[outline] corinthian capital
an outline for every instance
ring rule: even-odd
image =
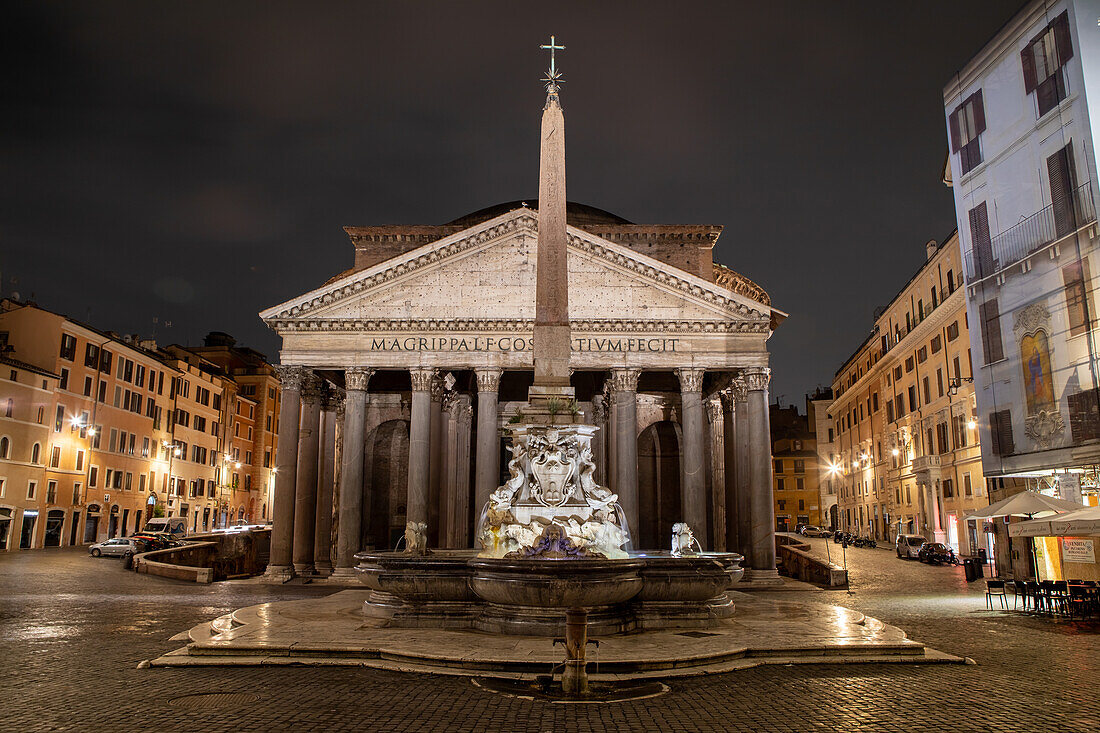
[[[480,368],[475,370],[478,392],[497,392],[499,389],[499,385],[503,370],[500,368]]]
[[[729,396],[734,403],[746,403],[748,388],[745,380],[740,376],[731,380],[728,389]]]
[[[324,381],[312,371],[306,372],[301,385],[301,392],[303,401],[309,402],[311,401],[315,402],[320,400],[323,391]]]
[[[366,390],[370,379],[375,372],[373,368],[356,367],[345,370],[345,384],[347,390],[364,391]]]
[[[637,369],[611,369],[611,390],[614,392],[636,392],[641,370]]]
[[[303,367],[294,365],[276,365],[274,368],[280,382],[281,391],[296,391],[300,390],[303,382],[305,371]]]
[[[722,403],[720,397],[714,397],[705,402],[708,420],[713,424],[722,421]]]
[[[435,375],[435,370],[428,368],[414,368],[409,370],[413,392],[430,392]]]
[[[322,399],[322,409],[326,412],[340,412],[346,396],[345,391],[333,385],[329,384],[325,388]]]
[[[766,391],[770,380],[770,369],[766,367],[751,367],[742,370],[740,375],[744,382],[748,391]]]
[[[682,392],[701,392],[704,373],[704,369],[686,368],[681,368],[676,370],[680,383]]]

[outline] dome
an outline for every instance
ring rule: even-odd
[[[583,227],[587,225],[627,225],[633,223],[623,218],[598,208],[574,202],[567,202],[567,223],[572,226]],[[526,202],[518,200],[510,202],[497,204],[465,215],[452,221],[446,223],[445,226],[470,227],[521,207]],[[537,201],[526,201],[527,207],[537,211]]]

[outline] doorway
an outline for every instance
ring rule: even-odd
[[[683,520],[681,492],[681,444],[679,426],[668,420],[654,423],[641,432],[638,438],[638,485],[639,527],[631,529],[634,549],[666,547],[671,537],[672,525]]]
[[[33,537],[38,515],[37,510],[26,510],[23,514],[19,549],[31,549],[33,542]]]
[[[73,511],[70,530],[70,546],[75,546],[78,542],[78,536],[80,516],[80,511]]]
[[[98,524],[100,517],[100,506],[93,504],[88,507],[86,516],[84,538],[84,543],[89,544],[97,541],[98,529]]]
[[[369,450],[365,457],[365,479],[368,483],[367,495],[371,501],[363,503],[364,513],[362,525],[361,547],[373,549],[392,549],[404,534],[406,521],[405,508],[407,497],[409,448],[408,422],[401,420],[391,420],[380,424],[366,440]]]
[[[63,510],[55,509],[48,512],[46,521],[44,543],[44,547],[60,547],[62,542],[62,536],[65,514]]]

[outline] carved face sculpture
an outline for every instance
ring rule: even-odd
[[[531,460],[531,471],[535,478],[536,485],[534,493],[535,499],[544,505],[553,507],[560,506],[573,494],[571,480],[574,469],[573,464],[559,447],[553,446],[542,451]]]

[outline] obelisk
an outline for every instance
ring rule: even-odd
[[[560,75],[555,66],[554,51],[562,49],[552,38],[550,45],[541,47],[551,51],[551,66],[545,78],[547,95],[542,115],[541,132],[537,254],[536,265],[536,309],[533,340],[534,380],[529,392],[529,416],[546,414],[550,400],[557,398],[563,405],[556,412],[566,412],[564,403],[571,403],[575,392],[570,386],[569,362],[570,354],[570,328],[568,308],[568,277],[566,217],[567,211],[565,162],[565,125],[559,95]]]

